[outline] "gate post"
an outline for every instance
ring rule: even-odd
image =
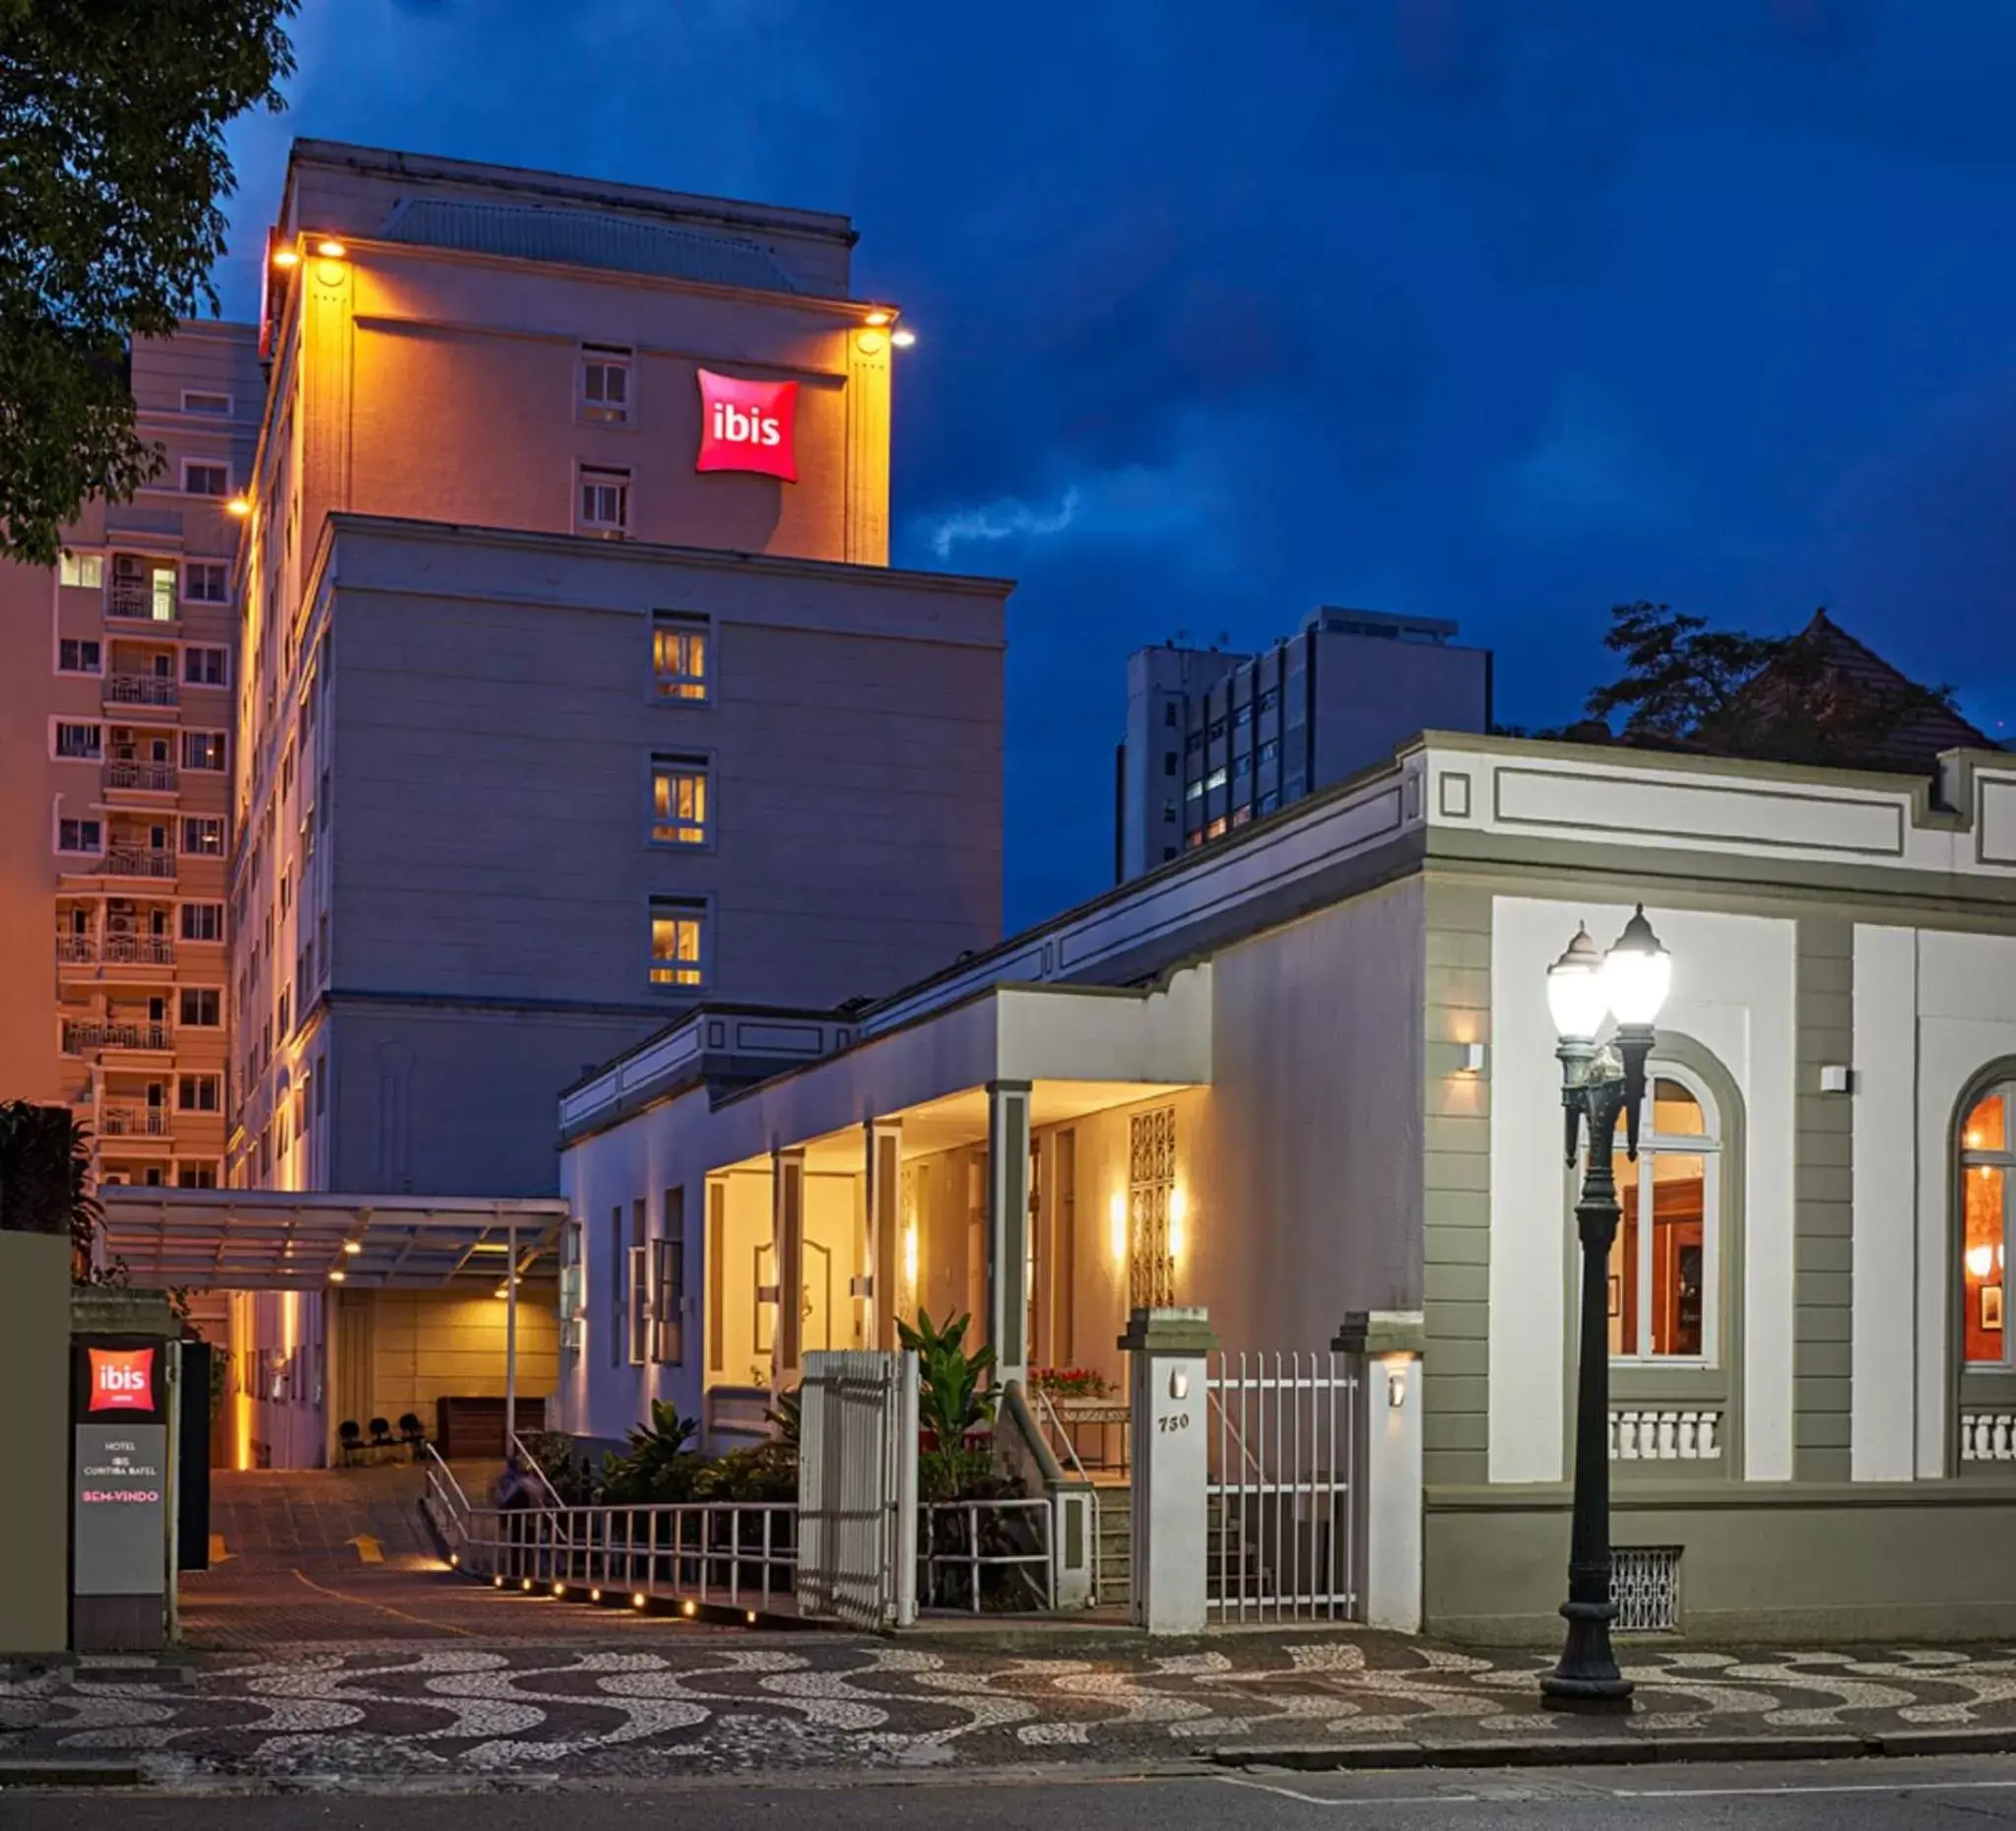
[[[1197,1633],[1206,1626],[1208,1497],[1206,1356],[1217,1344],[1203,1307],[1136,1309],[1119,1345],[1131,1352],[1132,1514],[1132,1620],[1152,1634]]]
[[[1351,1505],[1356,1515],[1354,1586],[1365,1625],[1415,1634],[1421,1626],[1423,1588],[1423,1316],[1422,1312],[1350,1312],[1332,1346],[1353,1358],[1358,1374],[1357,1466],[1353,1472]]]

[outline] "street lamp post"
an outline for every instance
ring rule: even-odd
[[[1582,1263],[1575,1471],[1568,1597],[1560,1611],[1568,1623],[1560,1664],[1540,1680],[1544,1702],[1558,1707],[1629,1710],[1633,1686],[1619,1671],[1610,1644],[1611,1599],[1608,1411],[1608,1262],[1620,1219],[1613,1161],[1616,1119],[1625,1116],[1627,1155],[1635,1162],[1655,1022],[1670,986],[1671,957],[1658,942],[1640,905],[1609,953],[1600,956],[1584,926],[1548,972],[1547,991],[1563,1074],[1567,1160],[1576,1163],[1585,1123],[1588,1153],[1576,1211]],[[1599,1049],[1595,1039],[1606,1017],[1615,1018],[1614,1037]]]

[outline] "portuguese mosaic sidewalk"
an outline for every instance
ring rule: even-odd
[[[1205,1760],[1314,1766],[2016,1749],[2016,1653],[2006,1649],[1710,1652],[1673,1646],[1626,1655],[1640,1706],[1628,1719],[1563,1717],[1538,1706],[1539,1655],[1492,1657],[1374,1635],[1240,1634],[1180,1646],[999,1651],[992,1646],[710,1631],[615,1617],[599,1644],[391,1639],[374,1646],[318,1644],[184,1656],[156,1669],[94,1666],[0,1681],[0,1778],[13,1763],[127,1760],[163,1783],[240,1776],[275,1782],[579,1781],[1087,1762],[1148,1770]],[[502,1609],[578,1621],[566,1605],[497,1599]]]

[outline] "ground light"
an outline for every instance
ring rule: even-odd
[[[533,1590],[534,1586],[532,1579],[528,1577],[521,1579],[521,1591],[529,1593]]]
[[[451,1553],[448,1558],[448,1562],[451,1568],[459,1568],[459,1553]]]
[[[640,1610],[647,1606],[647,1597],[642,1593],[635,1593],[630,1599],[633,1607]]]
[[[683,1602],[682,1607],[682,1614],[688,1618],[693,1617],[697,1611],[695,1602],[689,1600]]]
[[[552,1585],[552,1594],[556,1599],[564,1599],[567,1592],[564,1584],[556,1582]]]
[[[501,1574],[492,1576],[493,1588],[502,1589],[504,1586],[504,1580]]]

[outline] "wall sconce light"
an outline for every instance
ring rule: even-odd
[[[1117,1263],[1125,1261],[1128,1249],[1128,1216],[1126,1196],[1117,1190],[1109,1200],[1109,1221],[1111,1252]]]
[[[892,313],[887,309],[878,307],[871,310],[865,316],[864,322],[871,326],[879,328],[888,326],[892,320]]]
[[[347,255],[347,246],[339,240],[332,237],[326,237],[318,241],[316,251],[322,258],[330,260],[343,260]]]
[[[1186,1227],[1188,1210],[1186,1193],[1180,1185],[1171,1189],[1169,1201],[1169,1245],[1171,1260],[1180,1260],[1184,1257],[1187,1238]]]
[[[919,1243],[917,1226],[913,1223],[904,1229],[903,1244],[904,1277],[907,1285],[914,1291],[918,1281],[919,1272]]]
[[[917,341],[916,332],[905,328],[892,332],[890,342],[897,349],[907,349],[913,347]]]
[[[1393,1409],[1400,1409],[1404,1407],[1406,1397],[1407,1377],[1404,1365],[1396,1365],[1387,1368],[1387,1388],[1389,1407]]]
[[[1487,1045],[1480,1041],[1472,1041],[1463,1045],[1463,1073],[1481,1074],[1487,1065]]]
[[[1189,1381],[1187,1372],[1180,1369],[1172,1369],[1170,1376],[1169,1387],[1170,1398],[1175,1401],[1187,1400],[1189,1392]]]
[[[849,1297],[859,1299],[872,1299],[874,1292],[874,1280],[872,1275],[856,1275],[849,1279]]]
[[[1820,1073],[1820,1091],[1827,1093],[1850,1093],[1853,1087],[1853,1072],[1851,1067],[1843,1065],[1821,1066]]]

